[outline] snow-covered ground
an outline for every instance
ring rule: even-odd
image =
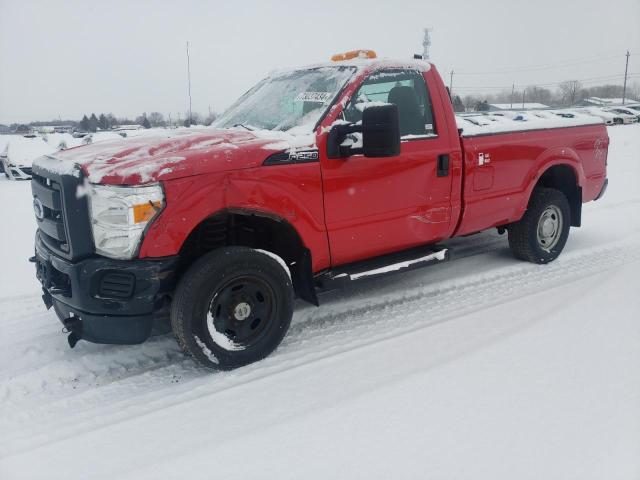
[[[3,227],[0,242],[0,479],[86,479],[351,478],[518,479],[640,479],[640,294],[640,124],[610,128],[609,189],[604,199],[584,206],[582,229],[572,229],[564,254],[550,265],[538,266],[513,260],[504,237],[493,231],[449,242],[452,262],[323,295],[321,309],[299,304],[288,337],[273,355],[262,362],[231,372],[211,374],[183,356],[171,336],[155,337],[140,347],[106,346],[81,342],[71,351],[53,313],[44,311],[30,264],[34,228],[29,183],[0,181],[0,205]]]

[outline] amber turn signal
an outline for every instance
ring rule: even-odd
[[[146,222],[152,219],[156,213],[161,207],[161,202],[158,201],[154,202],[150,202],[142,204],[137,204],[133,206],[133,213],[134,223],[141,223]]]

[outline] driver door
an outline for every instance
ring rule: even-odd
[[[325,207],[325,218],[331,253],[332,265],[340,265],[437,241],[445,237],[449,229],[451,220],[451,174],[438,176],[438,157],[449,153],[451,149],[446,135],[438,135],[438,122],[434,118],[431,100],[424,77],[419,71],[400,69],[376,71],[365,79],[344,109],[343,118],[353,123],[360,120],[363,109],[373,102],[394,103],[398,106],[402,139],[400,156],[369,158],[358,154],[339,159],[322,159],[322,167]]]

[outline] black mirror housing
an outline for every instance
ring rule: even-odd
[[[384,104],[386,105],[372,106],[366,108],[363,112],[362,126],[363,130],[363,152],[366,157],[385,157],[396,156],[400,154],[400,132],[398,107],[394,104]]]
[[[344,158],[352,155],[363,154],[367,157],[385,157],[396,156],[400,154],[400,135],[398,107],[394,104],[386,104],[367,107],[364,110],[361,124],[340,124],[332,126],[327,139],[327,158]],[[349,133],[362,133],[362,148],[356,148],[340,145]]]

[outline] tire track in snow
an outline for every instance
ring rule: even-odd
[[[86,431],[119,422],[201,397],[213,395],[226,390],[347,351],[366,346],[450,320],[467,313],[484,309],[635,261],[640,260],[640,238],[635,234],[624,240],[604,247],[566,253],[555,262],[544,266],[519,263],[486,273],[446,281],[435,286],[419,287],[400,294],[396,292],[386,294],[357,307],[331,307],[331,311],[321,310],[305,316],[293,325],[282,346],[270,357],[258,363],[235,371],[211,374],[185,359],[151,370],[145,369],[145,359],[140,360],[141,372],[71,396],[55,399],[45,405],[21,410],[0,418],[0,428],[4,433],[0,455],[4,456]],[[8,387],[10,396],[13,389],[29,388],[17,378]],[[181,376],[181,381],[168,390],[172,377]],[[74,411],[72,423],[61,412]]]

